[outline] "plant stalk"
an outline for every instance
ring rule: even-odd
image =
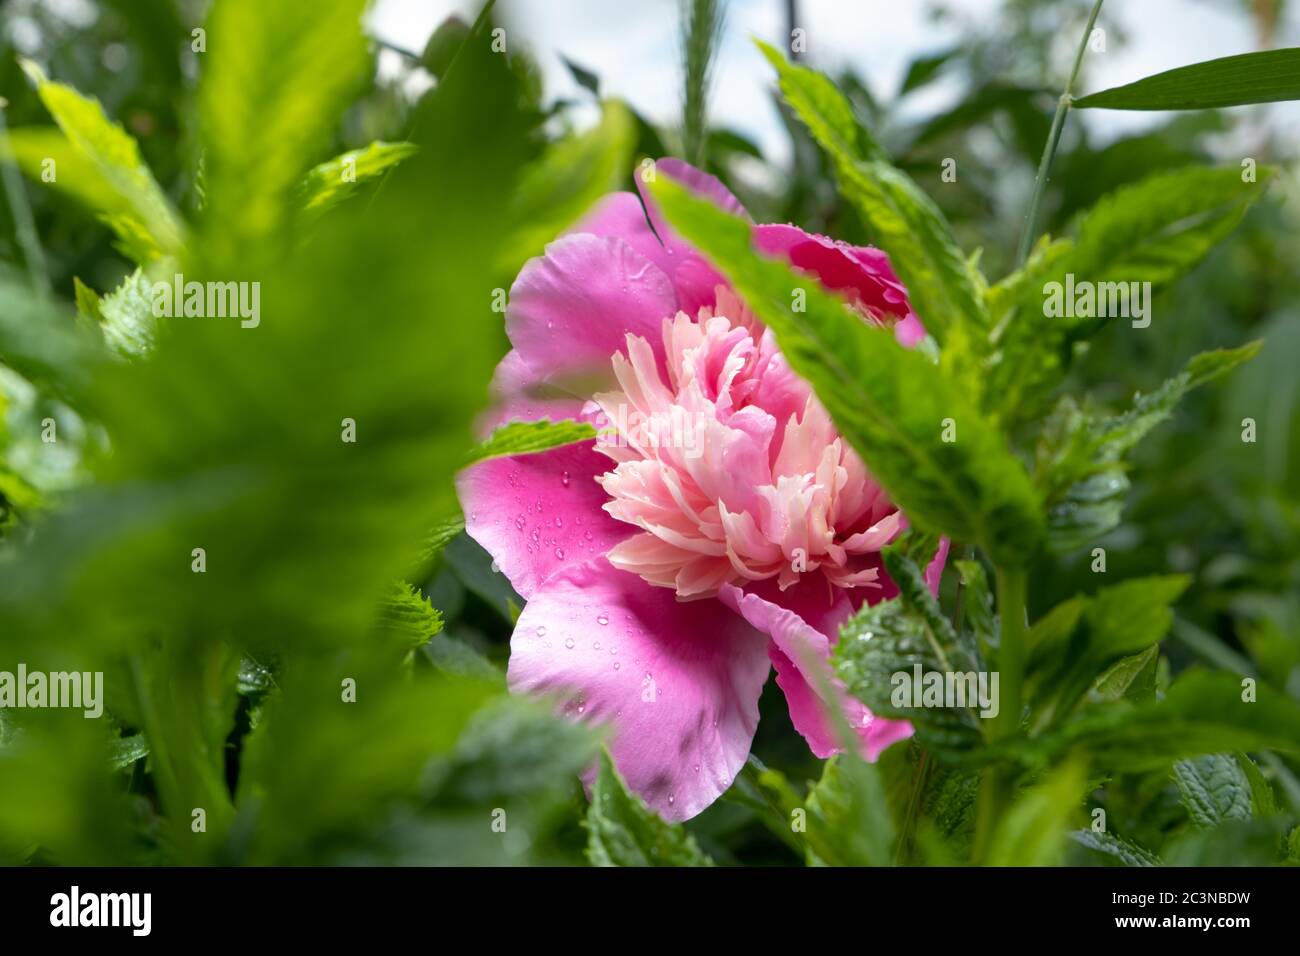
[[[1104,0],[1096,0],[1080,43],[1072,69],[1058,104],[1037,173],[1034,189],[1020,240],[1016,262],[1018,267],[1023,266],[1027,260],[1033,245],[1039,212],[1054,158],[1063,129],[1065,117],[1072,103],[1072,95],[1092,31]]]
[[[997,663],[999,675],[999,710],[989,735],[990,743],[1003,740],[1018,734],[1022,707],[1022,691],[1025,663],[1025,617],[1027,580],[1024,570],[998,568],[997,573],[997,601],[1000,624],[1000,636]],[[1015,772],[1013,768],[994,765],[985,770],[978,794],[974,856],[976,862],[983,862],[987,857],[992,839],[1002,812],[1014,797]]]

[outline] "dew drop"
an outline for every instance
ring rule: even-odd
[[[523,514],[521,514],[516,517],[515,522],[516,528],[522,531],[525,525],[525,518]]]
[[[609,619],[607,615],[602,613],[597,618],[597,623],[603,626],[608,625]]]
[[[619,662],[615,661],[613,667],[616,671],[620,669],[621,668],[621,664]]]
[[[599,641],[593,643],[593,649],[595,650],[599,650],[601,645]]]
[[[565,641],[565,648],[571,649],[575,646],[575,642],[573,638],[567,638]]]
[[[564,487],[569,487],[570,483],[570,475],[568,471],[563,471],[561,478],[561,482]]]
[[[541,625],[536,628],[536,632],[539,637],[543,637],[547,634],[547,629],[545,625]]]
[[[583,535],[584,539],[589,541],[592,540],[593,536],[592,532],[590,530],[586,530]]]
[[[565,556],[564,550],[560,548],[555,548],[554,554],[557,559],[563,560]]]
[[[670,806],[675,803],[675,795],[670,793],[668,797],[668,801]]]
[[[563,528],[563,521],[561,517],[557,516],[554,520],[554,523],[557,528]]]

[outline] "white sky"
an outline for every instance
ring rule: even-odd
[[[561,53],[600,76],[603,94],[624,98],[651,120],[670,127],[680,120],[680,82],[677,0],[499,0],[498,7],[511,40],[521,39],[542,66],[548,98],[585,99],[560,58]],[[1109,0],[1097,25],[1119,22],[1128,36],[1128,46],[1089,53],[1089,92],[1125,83],[1178,66],[1255,49],[1251,20],[1241,14],[1241,0]],[[949,26],[939,30],[926,18],[924,0],[800,0],[800,16],[808,36],[808,63],[825,69],[852,64],[877,95],[894,92],[907,63],[918,55],[945,49],[960,39]],[[712,121],[749,136],[778,162],[788,154],[788,143],[770,99],[771,70],[749,39],[752,35],[785,46],[785,0],[730,0],[723,44],[716,65],[709,109]],[[375,33],[385,40],[419,52],[436,25],[454,11],[472,22],[480,0],[379,0],[370,20]],[[1086,118],[1100,133],[1114,135],[1163,121],[1165,114],[1094,111]],[[938,108],[957,91],[938,83],[917,107]],[[1300,113],[1297,104],[1275,105],[1273,120],[1296,128]],[[998,0],[960,0],[959,9],[975,17],[997,8]],[[1300,45],[1300,25],[1293,14],[1278,36],[1278,45]]]

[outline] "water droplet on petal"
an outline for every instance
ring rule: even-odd
[[[593,643],[593,649],[598,650],[600,649],[600,641],[599,643],[598,641]]]
[[[583,535],[584,539],[589,541],[592,540],[593,536],[592,532],[590,530],[586,530]]]
[[[575,642],[573,638],[567,638],[565,641],[565,648],[571,649],[575,646]]]
[[[619,662],[615,661],[613,666],[614,670],[619,670],[621,666]]]
[[[545,625],[541,625],[536,628],[536,632],[539,637],[544,637],[547,632],[547,629]]]
[[[557,516],[554,520],[554,523],[557,528],[563,528],[563,521],[561,517]]]
[[[597,618],[597,623],[603,626],[608,625],[609,619],[607,615],[602,613]]]
[[[554,553],[555,557],[560,560],[563,560],[565,556],[564,550],[560,548],[555,548]]]
[[[515,521],[516,529],[523,530],[525,523],[525,518],[523,514],[521,514],[516,517]]]
[[[568,487],[570,484],[570,475],[568,471],[563,471],[561,478],[561,482],[564,487]]]

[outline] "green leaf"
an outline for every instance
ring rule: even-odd
[[[885,551],[885,567],[900,589],[900,597],[864,606],[841,627],[833,658],[836,671],[850,693],[864,702],[873,713],[914,722],[922,743],[937,749],[961,749],[973,746],[979,740],[979,701],[975,689],[959,682],[955,688],[973,696],[954,708],[915,698],[914,671],[918,665],[923,678],[981,671],[978,657],[970,643],[959,638],[925,585],[919,567],[892,548]]]
[[[442,615],[415,587],[405,582],[396,582],[380,604],[379,625],[381,632],[391,637],[403,647],[417,647],[426,643],[442,630],[443,624]]]
[[[1065,375],[1074,343],[1098,332],[1109,319],[1095,316],[1047,317],[1048,294],[1064,296],[1069,278],[1093,283],[1093,289],[1108,290],[1104,283],[1152,282],[1152,294],[1188,271],[1233,230],[1251,204],[1261,197],[1273,170],[1260,169],[1258,183],[1243,183],[1240,170],[1191,167],[1155,175],[1110,194],[1081,216],[1076,241],[1041,245],[1023,271],[989,292],[996,348],[984,385],[985,404],[1006,421],[1024,420],[1038,415],[1044,399]]]
[[[135,734],[130,736],[118,738],[112,741],[110,748],[111,753],[110,758],[111,765],[114,770],[124,770],[130,768],[137,761],[149,755],[149,745],[145,734]]]
[[[805,836],[811,863],[819,865],[846,866],[892,866],[895,829],[879,768],[850,755],[840,754],[824,762],[822,777],[809,793],[805,802],[807,818]]]
[[[978,413],[961,388],[944,379],[923,352],[898,345],[891,330],[869,324],[840,301],[781,262],[756,255],[751,246],[749,226],[663,177],[649,185],[669,222],[715,264],[774,334],[793,369],[808,380],[838,426],[892,498],[919,528],[983,546],[1000,563],[1019,567],[1033,558],[1041,530],[1040,506],[1022,464],[1010,454],[1001,435]],[[792,310],[792,289],[805,291],[803,311]],[[956,430],[956,441],[944,441],[945,421],[950,419]]]
[[[1123,456],[1155,427],[1168,418],[1187,391],[1217,378],[1256,355],[1263,343],[1257,341],[1239,348],[1208,351],[1193,358],[1179,375],[1168,380],[1153,392],[1137,396],[1129,410],[1117,416],[1102,419],[1081,410],[1068,397],[1063,398],[1045,424],[1036,453],[1036,481],[1043,490],[1047,510],[1049,548],[1063,552],[1082,546],[1111,530],[1119,523],[1129,483],[1124,471]]]
[[[558,236],[600,198],[618,186],[630,165],[636,125],[626,105],[613,100],[604,102],[601,122],[585,133],[569,136],[551,145],[520,183],[509,214],[517,227],[517,239],[506,251],[503,262],[512,273],[529,257],[542,254],[546,245]]]
[[[1300,99],[1300,47],[1277,50],[1266,50],[1220,58],[1170,70],[1121,86],[1094,93],[1074,100],[1072,106],[1079,109],[1098,108],[1126,110],[1197,110]]]
[[[1251,758],[1243,753],[1237,753],[1235,757],[1249,784],[1251,796],[1251,815],[1256,818],[1267,818],[1278,814],[1279,810],[1272,786]]]
[[[103,321],[100,296],[91,288],[74,275],[74,300],[76,304],[78,317],[89,327],[98,327]]]
[[[526,698],[507,696],[497,700],[473,716],[451,754],[431,768],[425,782],[427,794],[438,801],[472,805],[476,810],[517,800],[529,801],[543,791],[569,791],[575,778],[593,761],[600,737],[590,726],[567,720],[551,712],[542,702]]]
[[[1031,739],[1008,742],[972,752],[968,763],[976,764],[1011,756],[1026,766],[1041,766],[1068,752],[1081,752],[1112,772],[1159,770],[1179,759],[1234,750],[1252,751],[1273,749],[1300,754],[1300,704],[1267,686],[1256,687],[1257,700],[1244,700],[1241,680],[1227,673],[1195,670],[1184,673],[1174,682],[1162,700],[1138,705],[1123,701],[1084,711],[1059,729]]]
[[[441,22],[430,36],[421,57],[422,63],[434,77],[441,78],[448,69],[463,45],[471,34],[471,26],[457,15],[451,15]]]
[[[1203,829],[1213,828],[1226,820],[1251,818],[1251,789],[1245,773],[1232,754],[1211,754],[1177,762],[1172,771],[1183,803],[1196,826]]]
[[[1090,829],[1073,830],[1069,835],[1076,843],[1102,857],[1116,865],[1135,867],[1161,866],[1162,862],[1158,856],[1143,848],[1109,832],[1097,832]]]
[[[640,799],[629,792],[606,750],[602,750],[599,773],[594,784],[586,821],[588,832],[587,857],[594,866],[644,867],[649,866],[712,866],[713,862],[700,850],[693,837],[679,824],[669,824],[650,811]]]
[[[1159,647],[1154,644],[1142,652],[1122,658],[1099,677],[1093,687],[1093,692],[1100,701],[1115,701],[1121,699],[1144,700],[1153,699],[1155,691],[1155,677],[1158,669]]]
[[[998,627],[993,614],[993,600],[984,566],[977,560],[958,560],[953,563],[959,572],[963,589],[961,608],[963,624],[982,652],[996,645],[998,641]]]
[[[41,100],[75,149],[92,162],[102,179],[118,194],[130,215],[114,220],[115,226],[133,246],[142,239],[147,239],[144,250],[151,257],[179,254],[183,247],[186,235],[183,223],[141,157],[136,141],[105,115],[98,100],[85,97],[69,86],[48,80],[38,66],[24,59],[21,64],[36,87]],[[107,214],[122,212],[97,198],[96,210]],[[84,200],[100,193],[97,183],[79,193]],[[75,175],[76,167],[63,173]]]
[[[412,143],[375,141],[363,148],[351,150],[316,166],[307,173],[301,186],[306,210],[319,212],[327,210],[355,193],[361,184],[379,177],[416,151],[416,147]]]
[[[841,193],[862,216],[908,290],[911,302],[926,328],[940,343],[944,343],[952,327],[961,324],[983,330],[988,321],[974,275],[936,204],[906,175],[889,163],[878,145],[856,120],[850,103],[827,78],[809,68],[793,64],[772,47],[759,41],[759,47],[777,71],[783,96],[833,161]]]
[[[118,288],[101,299],[99,304],[100,326],[107,344],[119,354],[128,358],[141,356],[150,350],[155,340],[157,321],[153,313],[152,283],[142,269],[138,268],[126,277]]]
[[[991,866],[1048,866],[1061,864],[1070,821],[1078,814],[1088,786],[1082,766],[1077,761],[1058,768],[1041,783],[1024,791],[1016,802],[1002,817],[990,841],[990,852],[986,862]]]
[[[1083,604],[1078,628],[1057,630],[1049,640],[1035,639],[1027,668],[1027,686],[1037,714],[1037,726],[1044,727],[1059,721],[1070,712],[1105,671],[1120,660],[1159,642],[1166,634],[1172,622],[1171,606],[1189,585],[1191,579],[1181,574],[1133,579],[1100,590]]]
[[[0,310],[0,361],[36,384],[46,387],[61,397],[72,398],[83,391],[102,355],[101,345],[59,305],[36,294],[22,278],[0,270],[0,300],[6,304]]]
[[[360,28],[366,0],[344,0],[308,10],[291,4],[270,4],[255,0],[226,0],[211,7],[198,101],[203,141],[206,204],[204,230],[207,258],[227,268],[243,263],[246,270],[252,242],[273,234],[298,206],[298,182],[328,144],[344,107],[365,79],[370,62],[367,41]]]
[[[555,422],[541,420],[525,422],[510,422],[495,429],[490,436],[471,450],[465,461],[465,466],[493,458],[535,453],[596,438],[596,430],[592,425],[569,420]]]
[[[599,99],[600,95],[600,81],[598,75],[565,56],[561,55],[561,59],[576,83]]]
[[[73,199],[90,211],[103,215],[129,212],[130,208],[125,198],[101,172],[94,159],[81,151],[60,128],[42,126],[38,127],[21,127],[9,130],[5,139],[0,142],[0,158],[11,158],[32,181],[49,187]],[[52,161],[53,180],[46,181],[46,160]]]

